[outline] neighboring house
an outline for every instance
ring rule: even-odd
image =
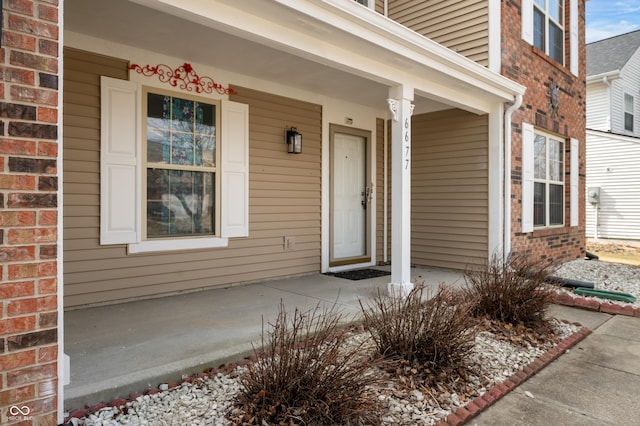
[[[640,113],[640,30],[591,43],[587,45],[587,181],[586,237],[617,239],[640,239]]]
[[[518,252],[557,263],[584,256],[585,92],[584,1],[478,0],[458,3],[442,0],[216,0],[64,0],[64,14],[50,2],[5,2],[3,37],[2,143],[3,306],[2,333],[3,384],[2,421],[12,414],[9,404],[27,405],[36,422],[62,415],[64,371],[62,339],[63,307],[81,307],[294,275],[344,270],[391,262],[390,292],[406,293],[411,287],[410,265],[462,268],[484,265],[492,257]],[[301,153],[290,153],[285,137],[301,142]]]

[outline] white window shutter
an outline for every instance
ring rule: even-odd
[[[140,181],[140,130],[140,92],[138,83],[102,76],[101,81],[101,125],[100,164],[101,176],[100,199],[100,243],[104,245],[134,243],[139,241],[140,220],[139,207]]]
[[[579,35],[578,31],[579,27],[578,22],[578,0],[571,0],[570,3],[570,70],[574,75],[578,76],[579,72]]]
[[[248,105],[230,101],[223,100],[221,115],[221,187],[221,236],[225,238],[232,237],[245,237],[249,235],[249,122]]]
[[[522,209],[522,233],[532,232],[534,228],[533,219],[533,214],[534,208],[533,204],[534,196],[534,130],[533,125],[526,123],[522,123],[522,201],[521,205]]]
[[[570,141],[571,146],[570,147],[570,226],[579,226],[579,140],[572,138]]]
[[[533,16],[533,0],[522,0],[521,12],[522,22],[521,26],[522,28],[522,38],[529,44],[533,45],[533,33],[534,29]]]

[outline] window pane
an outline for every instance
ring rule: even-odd
[[[624,113],[624,129],[627,131],[633,132],[634,128],[633,124],[633,115],[628,113]]]
[[[545,4],[545,0],[535,0],[535,4],[538,5],[541,9],[545,10],[546,9]]]
[[[211,167],[215,167],[215,137],[196,135],[196,141],[195,164],[199,166]]]
[[[549,174],[548,179],[554,181],[563,181],[564,151],[564,146],[563,142],[553,139],[549,139]]]
[[[549,184],[549,225],[563,225],[563,209],[564,187],[561,185]]]
[[[549,16],[559,24],[562,25],[563,21],[563,0],[549,0],[549,8],[548,10]]]
[[[624,95],[624,130],[633,132],[634,128],[634,97],[626,93]]]
[[[149,93],[147,95],[147,161],[157,163],[164,163],[166,164],[170,162],[170,135],[169,131],[170,125],[169,115],[170,107],[170,97]]]
[[[147,162],[162,163],[168,164],[170,159],[171,139],[170,133],[157,128],[152,127],[148,123],[147,132]]]
[[[547,179],[546,156],[546,137],[536,134],[534,141],[534,178],[539,179]]]
[[[564,51],[563,47],[564,43],[563,37],[563,33],[562,29],[553,23],[549,23],[549,56],[556,60],[558,62],[562,64],[564,63]]]
[[[545,184],[543,183],[535,182],[534,185],[534,215],[533,213],[534,226],[542,226],[546,225],[545,220]]]
[[[172,97],[172,103],[171,117],[172,121],[172,130],[184,132],[194,132],[194,101]]]
[[[213,203],[215,191],[215,174],[211,173],[158,169],[147,169],[147,234],[149,238],[157,237],[203,235],[214,235],[214,207]]]
[[[171,163],[179,165],[194,165],[194,144],[195,146],[194,135],[191,133],[174,133],[173,136],[172,159]]]
[[[632,113],[634,108],[633,109],[634,100],[633,96],[625,93],[624,96],[624,108],[625,112],[627,112]]]
[[[533,42],[534,46],[546,52],[546,27],[545,23],[546,19],[544,13],[535,8],[534,9],[534,27]]]
[[[165,121],[164,128],[168,128],[168,121],[170,105],[169,103],[170,97],[152,93],[147,93],[147,117],[161,119]]]
[[[196,105],[196,141],[195,164],[199,166],[203,165],[209,167],[215,167],[215,152],[215,105],[206,104],[197,102]]]

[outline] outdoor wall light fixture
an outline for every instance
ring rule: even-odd
[[[290,127],[292,128],[287,129],[285,134],[286,134],[285,140],[288,149],[288,153],[296,154],[300,154],[302,151],[302,136],[295,127]]]

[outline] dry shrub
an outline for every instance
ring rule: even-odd
[[[464,291],[466,299],[472,304],[472,314],[479,317],[485,317],[515,325],[522,324],[528,327],[542,326],[546,324],[545,316],[548,305],[552,303],[554,294],[551,286],[545,283],[551,272],[549,265],[544,265],[539,261],[534,261],[526,255],[519,254],[510,256],[506,262],[502,261],[500,257],[494,255],[486,267],[478,270],[466,269],[465,274],[466,287]]]
[[[412,367],[419,367],[418,370],[436,373],[464,366],[466,359],[474,344],[475,334],[475,322],[469,314],[468,304],[459,302],[459,297],[451,290],[441,285],[434,297],[423,302],[424,285],[417,285],[406,298],[385,297],[378,292],[367,309],[361,303],[364,319],[364,327],[370,333],[379,353],[385,357]]]
[[[251,365],[242,379],[243,388],[236,401],[243,415],[233,420],[237,423],[256,425],[380,425],[380,410],[377,400],[366,391],[366,386],[379,380],[374,368],[379,361],[367,358],[361,344],[348,343],[349,333],[341,327],[342,315],[335,313],[334,309],[322,310],[318,307],[307,312],[303,312],[296,308],[292,317],[288,315],[282,302],[278,314],[266,339],[263,326],[262,341],[264,353],[257,353],[259,360]]]

